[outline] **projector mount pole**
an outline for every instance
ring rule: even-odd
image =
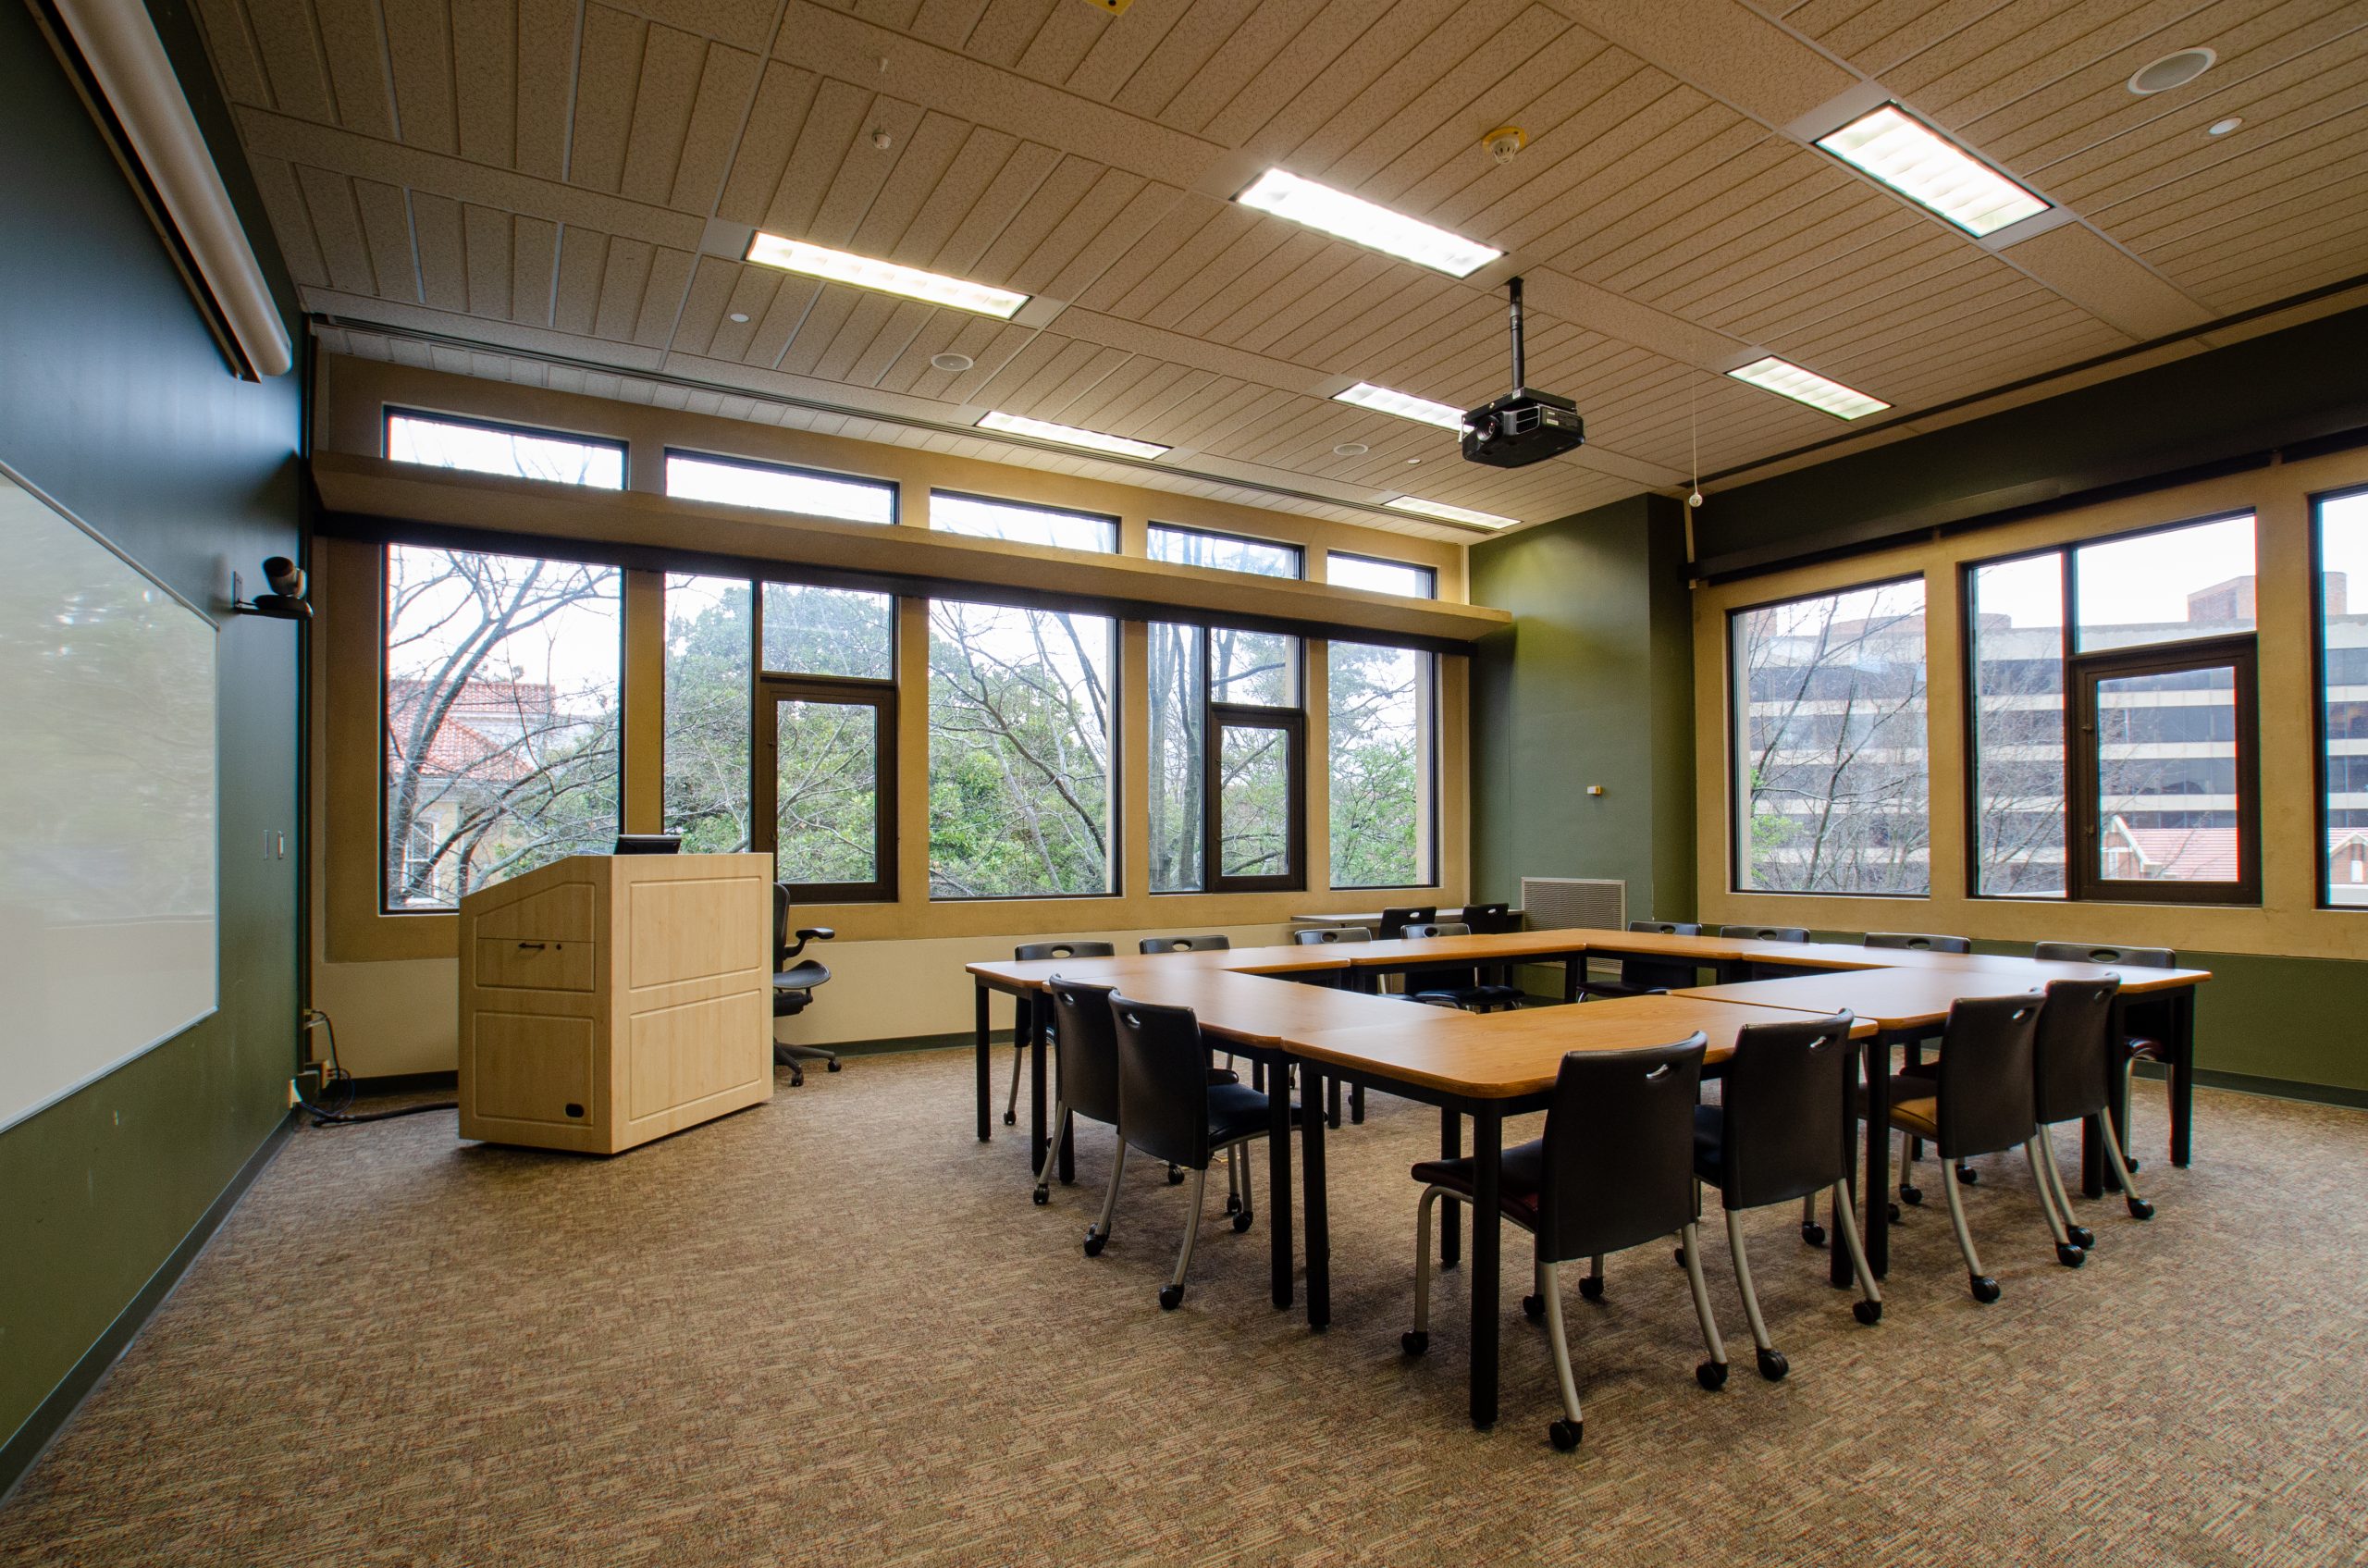
[[[1523,314],[1523,278],[1516,277],[1510,280],[1510,319],[1512,373],[1512,392],[1518,396],[1524,385],[1524,364]]]

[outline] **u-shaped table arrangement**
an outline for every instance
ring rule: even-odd
[[[1264,1066],[1269,1104],[1269,1221],[1272,1300],[1279,1310],[1294,1304],[1290,1076],[1297,1067],[1306,1112],[1299,1121],[1307,1320],[1315,1330],[1329,1324],[1325,1091],[1333,1082],[1375,1089],[1441,1108],[1441,1154],[1460,1156],[1468,1117],[1476,1174],[1471,1240],[1470,1417],[1484,1429],[1497,1420],[1501,1231],[1498,1200],[1503,1118],[1544,1108],[1565,1053],[1661,1045],[1701,1031],[1708,1040],[1705,1072],[1719,1072],[1745,1024],[1851,1011],[1855,1043],[1887,1064],[1891,1048],[1937,1037],[1955,999],[2037,992],[2052,980],[2118,977],[2123,1007],[2140,1006],[2169,1057],[2172,1163],[2188,1165],[2190,1152],[2194,988],[2208,971],[1615,931],[1567,930],[1051,960],[974,963],[977,1137],[992,1138],[990,994],[1002,991],[1017,1001],[1015,1037],[1030,1056],[1030,1168],[1040,1167],[1048,1138],[1045,1053],[1050,1008],[1037,1004],[1054,975],[1113,986],[1138,1001],[1190,1006],[1211,1043]],[[1655,994],[1477,1015],[1375,994],[1385,975],[1437,965],[1563,965],[1570,997],[1588,957],[1689,961],[1714,973],[1715,983]],[[1864,1191],[1881,1195],[1890,1189],[1889,1072],[1866,1073]],[[1879,1277],[1888,1269],[1888,1203],[1858,1203],[1868,1263]],[[2097,1148],[2084,1147],[2083,1187],[2095,1197],[2109,1180]],[[1457,1262],[1461,1241],[1452,1205],[1442,1217],[1441,1262]],[[1850,1284],[1848,1259],[1837,1246],[1831,1265],[1836,1286]],[[1072,1140],[1063,1140],[1059,1179],[1073,1179]]]

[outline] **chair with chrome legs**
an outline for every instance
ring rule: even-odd
[[[1621,960],[1618,982],[1604,982],[1588,976],[1578,981],[1572,1001],[1594,997],[1622,997],[1693,986],[1700,982],[1699,965],[1681,960],[1629,957]],[[1647,920],[1628,921],[1628,932],[1698,937],[1703,932],[1698,923]]]
[[[1850,1098],[1855,1091],[1848,1035],[1854,1020],[1847,1011],[1827,1018],[1745,1026],[1738,1033],[1735,1053],[1724,1070],[1721,1104],[1698,1105],[1694,1112],[1694,1169],[1697,1180],[1720,1191],[1734,1272],[1756,1347],[1758,1371],[1769,1381],[1782,1379],[1790,1368],[1768,1333],[1752,1278],[1740,1217],[1746,1210],[1832,1194],[1862,1298],[1852,1307],[1859,1323],[1872,1326],[1882,1316],[1881,1294],[1866,1263],[1846,1184],[1853,1169]]]
[[[1899,1075],[1891,1080],[1890,1126],[1902,1134],[1900,1197],[1909,1204],[1921,1203],[1921,1193],[1912,1185],[1914,1140],[1935,1142],[1950,1215],[1975,1300],[1986,1303],[1999,1299],[1998,1280],[1984,1273],[1965,1216],[1955,1165],[1960,1159],[2022,1147],[2032,1167],[2033,1178],[2060,1263],[2078,1267],[2086,1254],[2069,1241],[2055,1213],[2037,1149],[2033,1056],[2042,997],[2026,994],[1955,1000],[1949,1013],[1933,1077]]]
[[[2032,958],[2041,960],[2160,969],[2177,968],[2177,954],[2172,948],[2137,947],[2061,942],[2040,942],[2033,944]],[[2143,1167],[2128,1149],[2128,1137],[2131,1078],[2137,1060],[2168,1061],[2170,1054],[2165,1044],[2152,1036],[2124,1032],[2122,1039],[2115,1043],[2115,1089],[2114,1112],[2127,1166],[2133,1171]]]
[[[1873,949],[1927,951],[1954,955],[1966,955],[1971,952],[1970,939],[1960,936],[1909,932],[1868,932],[1863,937],[1862,945]]]
[[[1115,956],[1115,947],[1106,942],[1061,940],[1018,945],[1014,950],[1014,961],[1035,961],[1078,957],[1106,957]],[[1014,1041],[1015,1054],[1011,1081],[1003,1119],[1005,1126],[1016,1125],[1017,1097],[1030,1043],[1023,1031],[1015,1029]]]
[[[1702,1388],[1716,1390],[1727,1380],[1727,1363],[1698,1258],[1698,1187],[1693,1179],[1692,1126],[1707,1040],[1697,1032],[1673,1044],[1631,1050],[1571,1053],[1562,1057],[1541,1138],[1502,1151],[1499,1198],[1502,1216],[1531,1233],[1535,1245],[1535,1296],[1551,1340],[1564,1415],[1548,1429],[1556,1449],[1572,1451],[1583,1438],[1583,1417],[1563,1324],[1559,1266],[1583,1257],[1591,1260],[1582,1294],[1601,1297],[1603,1255],[1681,1234],[1699,1325],[1709,1358],[1696,1368]],[[1400,1340],[1410,1356],[1427,1351],[1433,1204],[1439,1199],[1469,1204],[1475,1195],[1475,1163],[1468,1158],[1423,1161],[1411,1173],[1424,1187],[1418,1207],[1413,1327]]]
[[[2054,1157],[2050,1130],[2066,1121],[2084,1122],[2100,1138],[2132,1217],[2142,1220],[2152,1217],[2153,1206],[2137,1194],[2107,1107],[2115,1089],[2113,1032],[2120,980],[2112,976],[2101,980],[2058,981],[2049,983],[2034,1044],[2035,1115],[2040,1130],[2036,1144],[2044,1167],[2045,1186],[2051,1191],[2068,1241],[2084,1251],[2094,1246],[2093,1232],[2076,1223],[2071,1200]]]
[[[1520,1007],[1524,997],[1519,988],[1509,984],[1489,982],[1478,966],[1438,966],[1410,970],[1405,976],[1404,992],[1409,999],[1427,1005],[1483,1013]],[[1428,922],[1411,924],[1404,930],[1406,937],[1413,939],[1469,935],[1472,928],[1462,922]]]
[[[1051,1181],[1065,1139],[1074,1138],[1073,1119],[1079,1117],[1116,1129],[1120,1113],[1116,1048],[1108,1000],[1116,988],[1055,976],[1047,982],[1057,1041],[1055,1101],[1043,1166],[1037,1173],[1032,1200],[1040,1206],[1048,1203]],[[1084,1244],[1087,1256],[1099,1253],[1116,1201],[1116,1184],[1114,1179],[1100,1222],[1088,1229]],[[1116,1156],[1123,1160],[1123,1144]]]
[[[1139,943],[1139,955],[1151,956],[1193,951],[1229,950],[1230,939],[1222,933],[1194,936],[1142,938]]]
[[[1220,1153],[1227,1156],[1230,1179],[1241,1204],[1232,1216],[1235,1232],[1247,1231],[1252,1222],[1252,1173],[1241,1157],[1242,1148],[1269,1133],[1268,1096],[1239,1083],[1211,1083],[1206,1045],[1191,1008],[1139,1002],[1113,994],[1109,999],[1117,1045],[1120,1142],[1099,1232],[1105,1242],[1128,1146],[1193,1173],[1188,1221],[1171,1280],[1159,1292],[1160,1306],[1172,1310],[1180,1303],[1201,1219],[1209,1166]],[[1090,1241],[1089,1253],[1101,1249]]]

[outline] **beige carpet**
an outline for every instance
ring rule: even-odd
[[[1078,1185],[1031,1207],[1019,1140],[973,1141],[967,1053],[862,1058],[725,1122],[607,1161],[457,1144],[450,1114],[298,1134],[123,1362],[0,1514],[0,1562],[50,1564],[1369,1562],[2331,1563],[2362,1562],[2368,1533],[2368,1116],[2223,1093],[2201,1096],[2195,1167],[2164,1164],[2161,1093],[2142,1085],[2138,1143],[2161,1217],[2140,1226],[2109,1204],[2082,1204],[2101,1244],[2078,1273],[2055,1265],[2019,1160],[1985,1159],[1971,1213],[2004,1299],[1974,1304],[1937,1207],[1896,1229],[1886,1320],[1862,1329],[1781,1210],[1754,1216],[1756,1272],[1791,1378],[1758,1379],[1723,1247],[1710,1249],[1712,1289],[1737,1359],[1728,1389],[1706,1395],[1683,1275],[1659,1247],[1613,1259],[1606,1302],[1568,1301],[1588,1423],[1580,1453],[1550,1450],[1551,1362],[1508,1296],[1503,1424],[1483,1436],[1464,1420],[1465,1299],[1456,1273],[1426,1360],[1404,1360],[1414,1191],[1405,1168],[1435,1142],[1436,1113],[1391,1100],[1332,1141],[1336,1327],[1321,1337],[1267,1305],[1264,1226],[1238,1238],[1212,1211],[1183,1309],[1156,1309],[1183,1205],[1154,1167],[1128,1184],[1111,1249],[1089,1262],[1077,1247],[1107,1167],[1107,1132],[1086,1131]]]

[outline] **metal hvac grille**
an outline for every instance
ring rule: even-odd
[[[1585,929],[1621,930],[1626,923],[1624,879],[1522,878],[1522,899],[1530,929]]]

